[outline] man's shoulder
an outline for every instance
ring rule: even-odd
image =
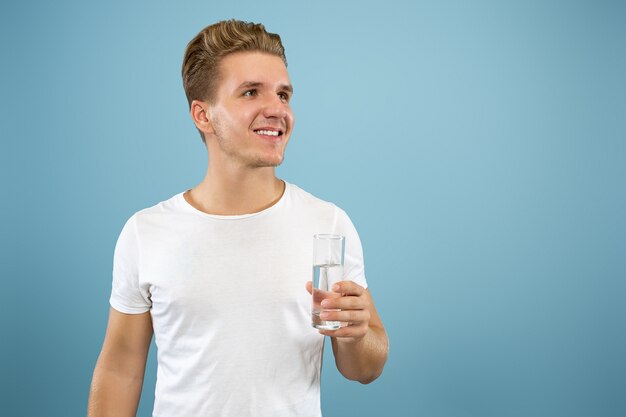
[[[321,209],[329,209],[336,210],[338,207],[334,203],[330,202],[318,197],[294,184],[289,184],[290,190],[290,197],[294,202],[303,204],[307,207]]]
[[[289,184],[290,188],[289,196],[290,206],[294,212],[301,214],[306,214],[318,219],[328,219],[334,223],[341,223],[339,224],[352,223],[346,211],[336,204],[330,201],[325,200],[312,194],[293,184]]]
[[[135,221],[144,220],[169,214],[174,214],[178,212],[184,211],[184,207],[181,201],[184,197],[183,196],[184,192],[180,192],[164,200],[157,202],[157,203],[134,212],[130,219],[134,219]]]

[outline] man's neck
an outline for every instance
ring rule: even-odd
[[[203,181],[191,190],[183,194],[186,201],[197,209],[209,214],[224,215],[237,215],[255,213],[270,207],[278,202],[282,196],[286,186],[284,182],[276,177],[274,168],[270,167],[251,169],[243,171],[224,173],[216,172],[209,167],[207,174]]]

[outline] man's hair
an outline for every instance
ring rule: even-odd
[[[210,25],[201,30],[189,43],[186,48],[182,68],[183,85],[190,108],[193,100],[202,100],[212,102],[215,98],[219,77],[219,64],[224,57],[233,53],[249,51],[255,51],[267,53],[280,57],[287,66],[284,49],[279,34],[268,33],[263,25],[231,19]]]

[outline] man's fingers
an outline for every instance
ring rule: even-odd
[[[357,338],[363,337],[367,331],[367,325],[351,325],[346,327],[342,327],[336,330],[326,330],[320,329],[319,333],[326,336],[336,337],[341,338],[345,337],[348,338],[352,337]]]
[[[321,303],[322,308],[327,309],[356,310],[362,310],[368,308],[367,301],[359,297],[351,296],[343,296],[345,297],[330,298],[324,299]]]
[[[308,294],[312,294],[312,281],[307,281],[306,284],[306,290],[310,293]]]
[[[345,295],[349,295],[360,296],[364,293],[365,289],[361,286],[351,281],[340,281],[333,285],[332,290],[334,292],[341,293]]]
[[[323,310],[320,315],[320,319],[328,321],[338,321],[346,323],[354,323],[358,324],[364,322],[369,322],[369,312],[364,310],[351,310],[333,311]]]

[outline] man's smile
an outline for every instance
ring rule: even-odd
[[[268,138],[272,138],[272,139],[281,137],[283,135],[283,131],[279,129],[273,128],[269,128],[263,127],[265,128],[256,129],[252,130],[258,135],[263,136]]]

